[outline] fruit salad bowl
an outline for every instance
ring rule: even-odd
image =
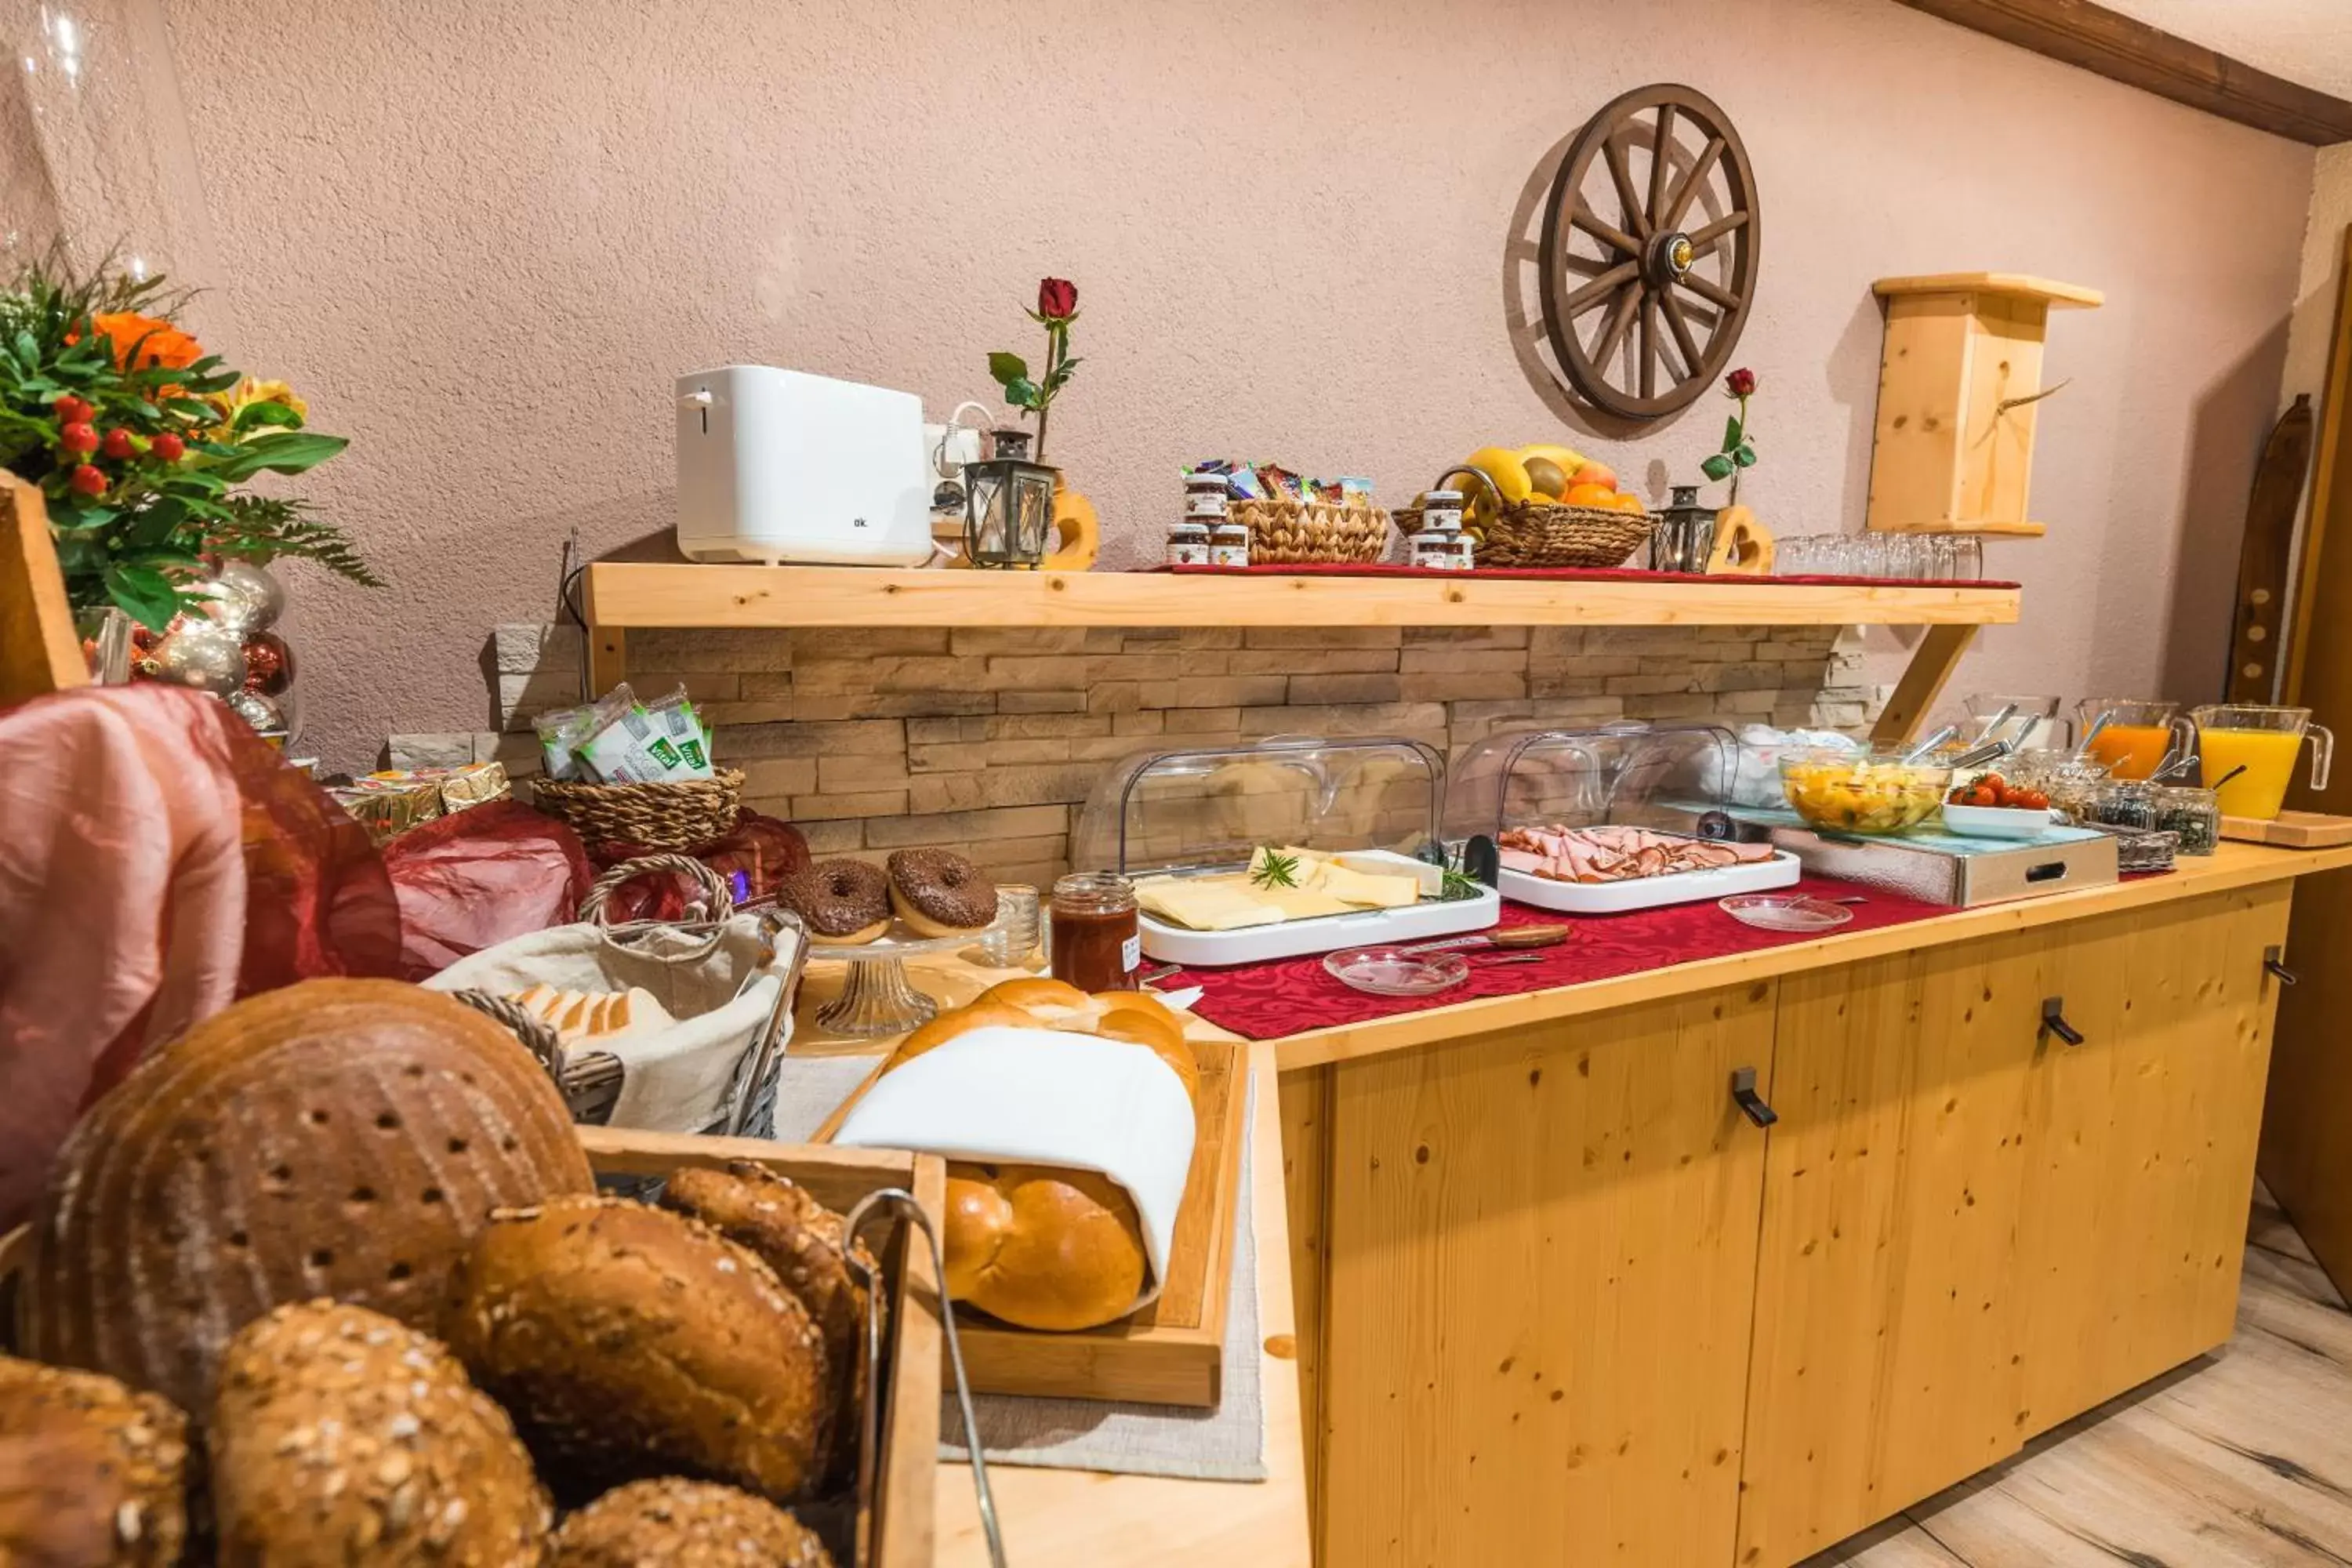
[[[1790,807],[1810,826],[1824,831],[1869,836],[1896,835],[1916,826],[1938,812],[1953,770],[1929,762],[1905,762],[1901,751],[1880,748],[1863,754],[1822,750],[1782,754],[1779,769]]]

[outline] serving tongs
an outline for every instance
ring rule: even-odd
[[[2017,750],[2016,742],[2006,737],[1984,742],[1952,759],[1948,765],[1955,772],[1979,767],[2010,755]]]
[[[911,1193],[896,1187],[878,1189],[859,1198],[845,1217],[840,1246],[846,1265],[866,1289],[862,1362],[863,1375],[856,1481],[856,1516],[851,1568],[869,1568],[873,1562],[875,1506],[881,1455],[880,1425],[883,1402],[879,1393],[887,1291],[878,1263],[882,1249],[864,1256],[856,1244],[861,1226],[877,1209],[912,1224],[929,1248],[946,1352],[964,1433],[979,1513],[992,1568],[1008,1568],[967,1373],[951,1306],[946,1296],[943,1248],[932,1220]],[[931,1498],[898,1500],[903,1504],[929,1509]]]

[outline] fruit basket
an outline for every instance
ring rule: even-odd
[[[1574,506],[1534,500],[1501,508],[1483,527],[1483,534],[1475,546],[1475,563],[1480,567],[1539,568],[1609,568],[1620,566],[1649,538],[1652,525],[1648,513],[1610,507]]]
[[[1389,549],[1390,516],[1385,510],[1367,505],[1272,499],[1237,500],[1231,504],[1230,517],[1246,525],[1250,534],[1249,557],[1252,564],[1365,563],[1382,560]]]

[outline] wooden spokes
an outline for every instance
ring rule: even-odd
[[[1573,139],[1549,192],[1539,244],[1540,295],[1547,333],[1573,389],[1601,409],[1633,420],[1660,418],[1688,406],[1726,370],[1750,310],[1758,266],[1760,222],[1752,169],[1738,132],[1713,100],[1687,87],[1663,83],[1624,94],[1601,110]]]

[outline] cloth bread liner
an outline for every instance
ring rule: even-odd
[[[624,946],[611,942],[597,924],[575,923],[526,934],[465,958],[422,983],[436,991],[471,989],[506,995],[542,983],[560,990],[614,991],[638,985],[650,993],[677,1022],[670,1028],[585,1042],[572,1048],[607,1050],[618,1059],[625,1073],[610,1126],[698,1134],[719,1119],[734,1073],[771,1012],[802,936],[793,929],[775,931],[776,957],[763,968],[761,917],[749,913],[730,919],[718,946],[702,959],[683,963],[677,957],[704,939],[668,929],[650,931]],[[779,1051],[792,1028],[788,1011],[779,1034]]]
[[[877,1079],[847,1117],[833,1142],[841,1146],[912,1150],[958,1160],[1023,1163],[1097,1172],[1124,1190],[1136,1205],[1150,1273],[1135,1308],[1158,1297],[1197,1136],[1193,1107],[1177,1074],[1147,1047],[1062,1031],[992,1026],[974,1029],[929,1050]]]

